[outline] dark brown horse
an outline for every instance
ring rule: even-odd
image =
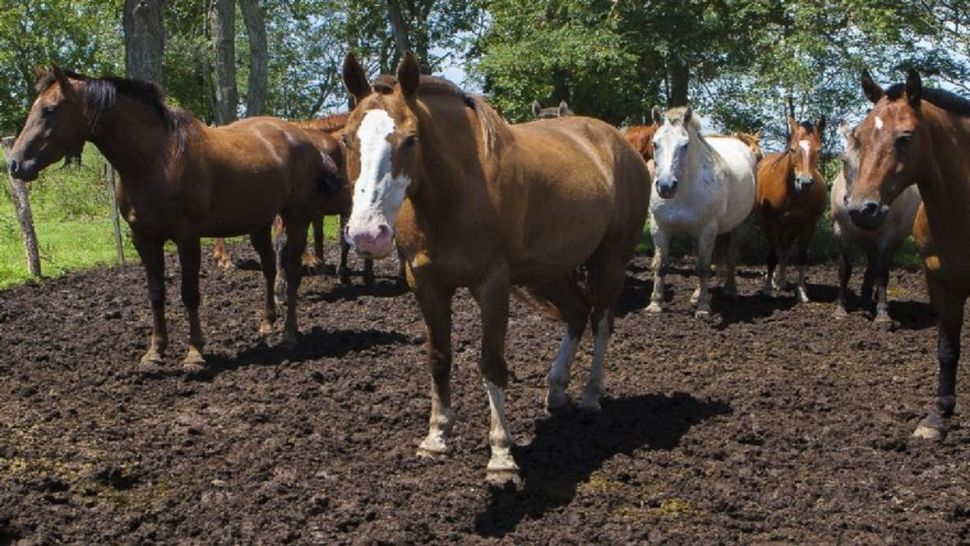
[[[805,268],[808,258],[808,246],[819,219],[824,211],[827,199],[827,187],[818,169],[818,160],[821,149],[825,119],[820,119],[817,123],[805,122],[799,123],[789,115],[790,136],[787,151],[767,155],[759,162],[757,182],[756,206],[764,233],[768,241],[767,273],[762,291],[765,295],[777,295],[780,290],[786,289],[785,270],[788,256],[794,246],[797,250],[796,262],[798,267],[797,295],[800,302],[809,302],[805,277]]]
[[[265,308],[259,332],[269,333],[276,318],[273,288],[276,272],[270,232],[274,217],[279,213],[286,221],[292,246],[302,250],[314,205],[322,189],[336,184],[336,173],[326,169],[322,155],[302,130],[275,118],[253,118],[215,129],[207,128],[188,113],[165,105],[159,88],[151,83],[112,77],[95,79],[54,68],[42,74],[37,86],[39,96],[34,103],[9,159],[10,172],[21,179],[34,180],[38,172],[86,140],[94,143],[121,176],[116,202],[132,231],[133,241],[146,269],[149,296],[154,317],[151,344],[141,361],[143,369],[159,366],[168,343],[165,313],[164,241],[171,240],[177,243],[182,275],[181,293],[190,323],[189,350],[182,367],[193,372],[203,367],[203,337],[198,313],[199,301],[200,237],[248,234],[260,257],[266,284]],[[300,279],[299,251],[287,262],[288,304],[283,340],[290,347],[297,342],[296,294]]]
[[[924,89],[918,72],[909,71],[905,84],[897,84],[884,91],[866,72],[862,79],[862,90],[874,106],[855,132],[860,142],[860,163],[857,181],[847,201],[850,217],[860,228],[873,229],[883,224],[895,199],[909,186],[917,184],[922,201],[913,225],[913,233],[922,258],[930,300],[938,316],[938,352],[939,370],[937,396],[913,435],[937,441],[945,434],[947,418],[953,414],[956,401],[955,387],[965,303],[970,293],[970,157],[970,100],[936,89]]]
[[[586,117],[569,117],[510,126],[482,99],[469,96],[449,81],[420,75],[415,56],[406,54],[394,76],[381,76],[372,86],[354,56],[346,57],[343,79],[357,102],[343,136],[350,180],[354,181],[354,206],[347,231],[358,252],[380,258],[392,252],[394,235],[407,263],[407,276],[427,326],[427,353],[433,384],[429,433],[420,446],[419,455],[445,454],[447,437],[455,419],[450,400],[451,346],[451,302],[457,287],[468,287],[481,311],[483,333],[480,366],[491,406],[489,481],[519,480],[505,407],[504,390],[509,376],[504,352],[512,285],[522,285],[533,301],[567,322],[566,334],[548,379],[547,409],[554,411],[564,407],[570,367],[586,324],[591,321],[596,341],[590,375],[580,407],[594,411],[600,408],[603,363],[613,315],[612,309],[623,288],[626,266],[642,233],[649,197],[649,175],[642,159],[612,125]]]

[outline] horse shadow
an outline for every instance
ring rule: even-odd
[[[678,446],[682,437],[695,425],[718,415],[730,414],[733,410],[726,402],[716,400],[705,401],[679,391],[671,396],[653,394],[603,400],[601,414],[585,419],[576,413],[542,419],[538,424],[536,437],[529,445],[514,448],[514,455],[526,480],[520,492],[510,487],[492,489],[488,506],[475,517],[475,530],[479,536],[500,538],[514,530],[523,519],[538,517],[556,508],[570,504],[575,497],[580,484],[589,480],[592,474],[603,466],[604,462],[619,454],[633,455],[637,450],[672,450]]]
[[[406,284],[398,281],[396,277],[380,277],[372,285],[362,284],[348,284],[336,282],[328,290],[320,292],[310,292],[304,296],[309,302],[323,302],[332,303],[338,301],[352,301],[361,296],[368,296],[380,298],[393,298],[406,294],[409,290]]]
[[[377,346],[404,345],[413,343],[411,338],[400,333],[373,329],[361,330],[324,329],[317,326],[301,334],[298,347],[294,349],[288,349],[279,345],[269,345],[263,340],[235,354],[208,354],[205,369],[195,374],[192,378],[200,380],[211,380],[223,373],[250,366],[277,366],[285,362],[297,363],[326,358],[337,358]]]

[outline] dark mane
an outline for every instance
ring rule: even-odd
[[[165,105],[163,90],[154,83],[141,80],[109,76],[94,78],[70,71],[63,71],[69,78],[85,82],[84,91],[82,99],[84,111],[93,130],[102,114],[116,104],[118,94],[143,103],[152,108],[164,122],[170,134],[174,137],[177,152],[182,152],[187,141],[199,131],[200,124],[189,111]],[[53,71],[48,71],[38,82],[36,86],[38,93],[42,93],[56,81]]]
[[[809,121],[803,121],[798,123],[802,128],[809,132],[814,132],[815,130],[815,125],[813,122]]]
[[[921,93],[921,98],[926,101],[950,113],[964,117],[970,117],[970,100],[951,92],[937,88],[931,88],[923,87]],[[902,97],[905,93],[905,84],[900,83],[891,85],[885,92],[890,101],[894,101]]]

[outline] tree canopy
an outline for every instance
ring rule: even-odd
[[[790,99],[799,118],[854,118],[866,110],[858,85],[858,74],[865,66],[884,81],[897,81],[903,68],[917,67],[929,81],[967,93],[970,73],[970,0],[835,0],[828,2],[799,2],[786,0],[331,0],[263,0],[258,3],[264,19],[267,60],[265,97],[253,97],[265,113],[291,118],[304,118],[347,107],[339,69],[346,51],[353,49],[372,73],[393,71],[404,46],[417,52],[426,71],[436,72],[445,61],[459,62],[510,121],[528,120],[533,100],[553,105],[566,99],[575,113],[599,117],[616,124],[643,123],[654,104],[691,104],[723,130],[764,130],[770,143],[785,137],[784,115]],[[122,31],[123,0],[0,0],[0,126],[6,134],[16,131],[33,97],[33,66],[56,62],[85,74],[125,73],[125,43]],[[171,99],[211,123],[215,119],[215,63],[219,61],[213,43],[212,0],[163,1],[164,33],[163,83]],[[238,94],[237,115],[245,115],[250,89],[251,59],[245,13],[235,1],[233,69]]]

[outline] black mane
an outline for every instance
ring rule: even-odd
[[[89,122],[95,126],[102,113],[116,105],[118,94],[143,103],[152,108],[164,122],[169,132],[175,139],[178,151],[184,150],[185,142],[198,130],[198,122],[191,113],[183,109],[171,107],[165,104],[163,91],[157,84],[141,80],[111,76],[96,78],[70,71],[63,71],[67,77],[85,82],[82,99],[84,110]],[[37,93],[42,93],[57,80],[52,71],[48,71],[36,84]]]
[[[937,88],[931,88],[923,87],[921,93],[921,99],[930,103],[953,114],[965,117],[970,117],[970,100],[948,91]],[[886,90],[886,94],[890,101],[895,101],[902,97],[905,93],[905,84],[899,83],[891,86]]]

